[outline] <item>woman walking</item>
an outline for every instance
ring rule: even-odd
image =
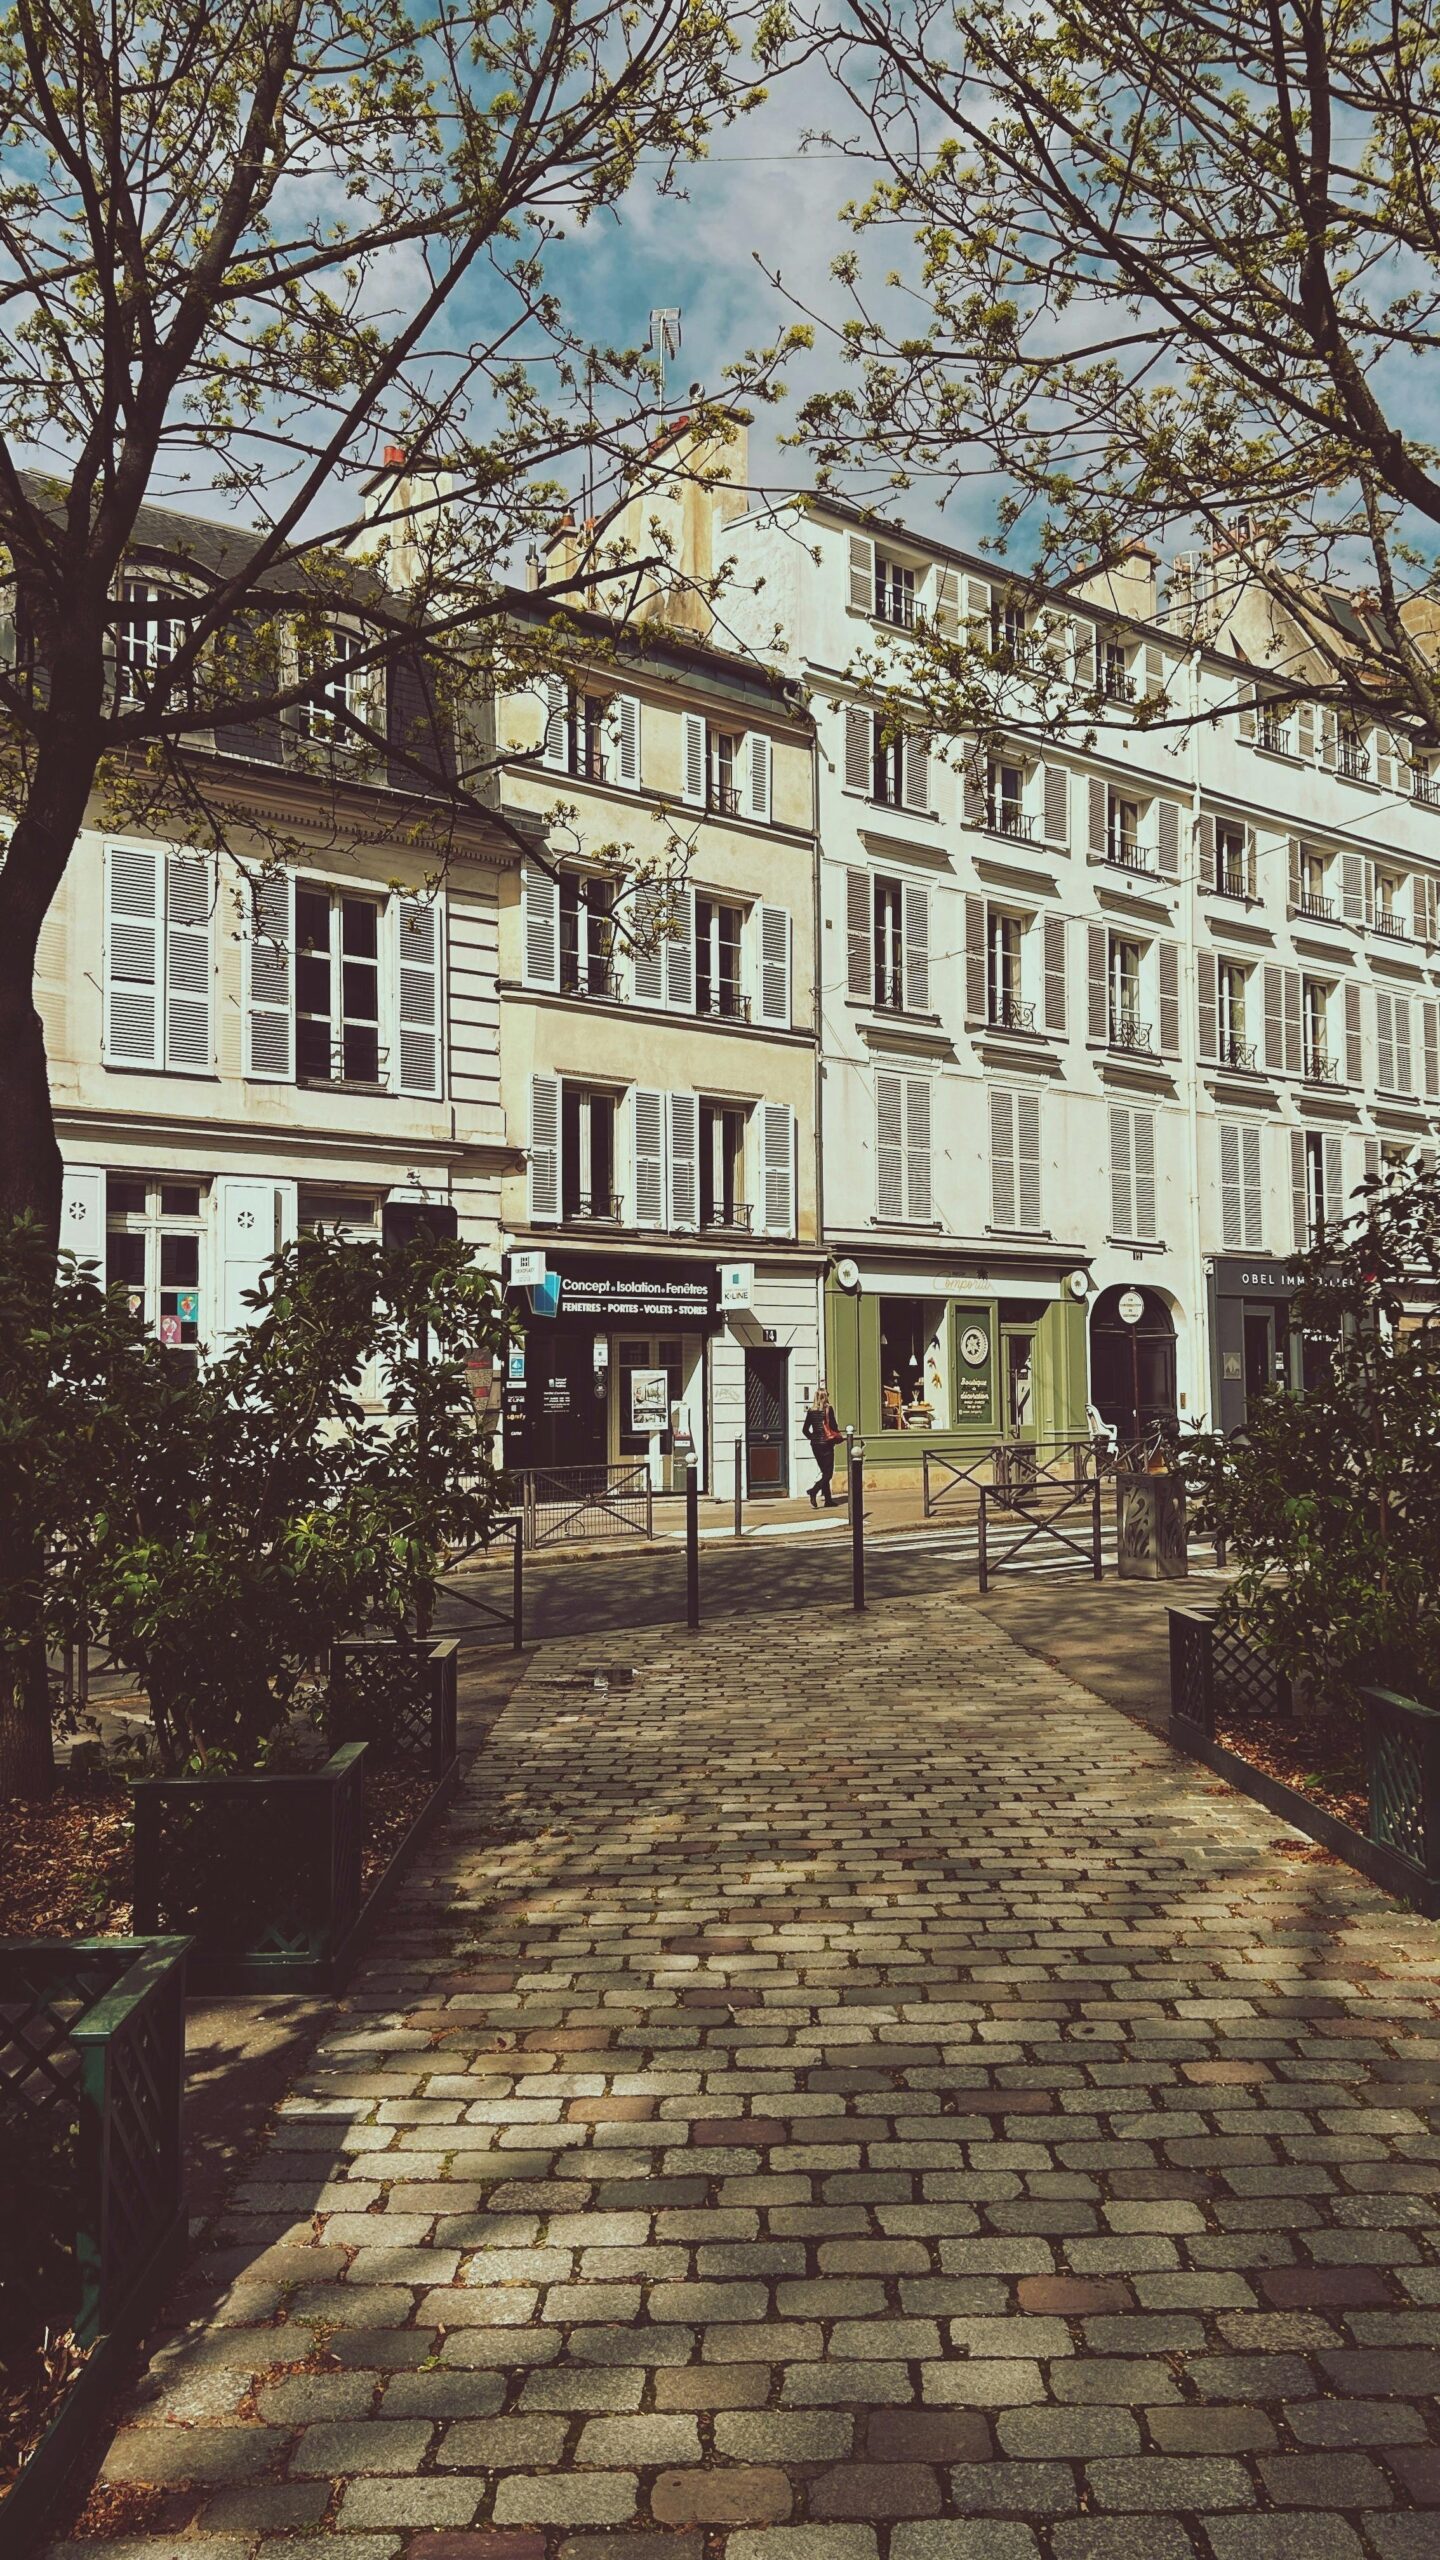
[[[836,1448],[843,1435],[837,1423],[823,1379],[817,1386],[803,1424],[803,1433],[810,1445],[819,1472],[817,1482],[808,1492],[812,1508],[818,1508],[819,1498],[823,1494],[825,1507],[836,1507],[832,1487]]]

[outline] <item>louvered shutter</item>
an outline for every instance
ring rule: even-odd
[[[1197,953],[1198,1014],[1198,1038],[1199,1056],[1202,1062],[1213,1062],[1219,1057],[1218,1006],[1218,962],[1215,953],[1202,950]]]
[[[704,807],[706,799],[706,722],[698,715],[687,712],[682,715],[682,798],[686,804],[695,807]]]
[[[560,1213],[560,1080],[552,1075],[536,1074],[530,1079],[529,1216],[532,1224],[558,1221]]]
[[[1068,792],[1069,778],[1066,767],[1048,763],[1043,769],[1043,791],[1042,795],[1044,836],[1047,843],[1056,847],[1068,847],[1069,835]]]
[[[1015,1127],[1015,1095],[1009,1091],[992,1088],[990,1094],[990,1118],[992,1221],[998,1229],[1012,1230],[1016,1227],[1018,1202]]]
[[[1111,1203],[1111,1233],[1117,1240],[1136,1237],[1132,1135],[1132,1114],[1128,1108],[1112,1104],[1109,1113]]]
[[[1343,1166],[1344,1158],[1342,1141],[1338,1136],[1326,1133],[1324,1140],[1325,1213],[1327,1226],[1337,1224],[1346,1216],[1347,1206],[1344,1189]]]
[[[966,756],[962,771],[962,800],[964,824],[978,830],[983,829],[986,822],[985,798],[980,764],[976,752]]]
[[[1223,1250],[1233,1252],[1242,1249],[1244,1241],[1243,1194],[1241,1163],[1241,1130],[1235,1124],[1223,1123],[1219,1127],[1221,1236]]]
[[[866,871],[850,868],[846,873],[847,990],[850,995],[868,1002],[872,1000],[874,971],[872,934],[870,877]]]
[[[903,1078],[881,1070],[875,1080],[877,1128],[877,1215],[889,1223],[903,1219],[905,1194],[904,1169],[904,1105]]]
[[[1067,1026],[1067,1008],[1066,923],[1063,917],[1047,914],[1043,923],[1044,991],[1044,1021],[1047,1032],[1063,1036]]]
[[[991,588],[987,582],[973,577],[967,577],[965,583],[965,600],[966,614],[971,636],[981,646],[990,647]]]
[[[669,1178],[670,1224],[678,1230],[693,1231],[699,1226],[699,1100],[693,1092],[672,1092],[668,1098],[669,1130]]]
[[[764,732],[753,731],[747,734],[744,747],[744,767],[746,791],[746,813],[753,821],[769,823],[772,812],[772,742]]]
[[[163,858],[159,847],[112,845],[106,847],[104,1054],[108,1065],[160,1066],[163,1062],[163,1027],[161,1017]]]
[[[1253,741],[1256,735],[1256,714],[1254,688],[1245,688],[1241,694],[1238,721],[1238,732],[1242,741]]]
[[[1398,768],[1394,742],[1390,732],[1381,726],[1374,732],[1376,756],[1376,776],[1379,787],[1388,793],[1396,790],[1398,778]]]
[[[876,598],[873,542],[863,536],[851,533],[848,546],[849,602],[850,610],[869,615],[874,614]]]
[[[1088,786],[1089,848],[1092,856],[1103,856],[1106,849],[1106,787],[1098,777],[1090,776]]]
[[[1103,927],[1090,926],[1087,931],[1088,961],[1088,1037],[1093,1041],[1104,1041],[1108,1038],[1107,935]]]
[[[1244,831],[1244,874],[1246,893],[1249,898],[1254,899],[1258,896],[1258,870],[1256,830],[1248,824]]]
[[[218,1321],[210,1336],[212,1349],[227,1349],[237,1333],[255,1321],[255,1309],[246,1303],[247,1294],[256,1291],[265,1266],[280,1246],[280,1198],[275,1183],[223,1176],[214,1186],[214,1232],[219,1258]]]
[[[1418,875],[1415,882],[1415,903],[1416,931],[1422,942],[1432,948],[1437,942],[1437,913],[1440,909],[1440,902],[1437,898],[1437,882],[1428,875]]]
[[[639,789],[642,777],[641,754],[641,706],[638,698],[630,694],[620,694],[613,699],[612,722],[615,739],[615,780],[623,787]]]
[[[1394,999],[1387,990],[1376,989],[1377,1048],[1378,1056],[1378,1083],[1382,1090],[1392,1092],[1396,1089],[1395,1074]]]
[[[1264,1058],[1267,1071],[1275,1074],[1282,1073],[1285,1067],[1283,988],[1282,973],[1278,966],[1266,965],[1263,972],[1264,1010]]]
[[[972,1023],[983,1023],[987,1018],[986,947],[986,909],[984,899],[968,894],[965,899],[965,958],[966,1020]]]
[[[1132,1114],[1132,1132],[1134,1164],[1136,1235],[1140,1240],[1154,1240],[1157,1229],[1156,1161],[1155,1156],[1155,1114],[1135,1110]]]
[[[400,898],[397,903],[398,1054],[398,1089],[405,1094],[438,1098],[442,1090],[440,976],[442,906],[438,895],[433,899]]]
[[[867,709],[851,705],[844,710],[844,789],[868,796],[872,790],[874,737],[873,716]]]
[[[669,1010],[693,1011],[695,1003],[695,932],[694,893],[687,883],[673,890],[669,903],[670,930],[663,947],[665,970],[665,1002]]]
[[[1166,672],[1164,654],[1158,643],[1147,643],[1144,648],[1143,659],[1145,692],[1149,698],[1159,698],[1166,690]]]
[[[929,807],[929,757],[926,742],[911,732],[906,732],[903,742],[903,788],[906,809],[928,815]]]
[[[921,885],[906,882],[902,889],[903,953],[903,996],[906,1011],[924,1013],[930,1010],[930,898],[928,889]]]
[[[1346,852],[1341,858],[1341,906],[1344,921],[1359,927],[1367,921],[1369,905],[1366,876],[1368,867],[1363,856]]]
[[[1202,811],[1199,822],[1199,862],[1200,884],[1202,888],[1215,888],[1217,880],[1216,821],[1212,812]]]
[[[63,1167],[59,1237],[59,1251],[75,1256],[78,1261],[98,1263],[103,1281],[105,1258],[105,1174],[103,1169],[67,1164]]]
[[[1093,690],[1096,683],[1096,634],[1093,626],[1085,622],[1075,622],[1070,629],[1072,680],[1083,691]]]
[[[1338,761],[1338,726],[1335,710],[1328,706],[1319,706],[1320,755],[1322,763],[1328,768],[1334,769]]]
[[[1303,700],[1299,703],[1297,718],[1298,752],[1302,760],[1314,761],[1316,738],[1315,704],[1311,701]]]
[[[1434,1001],[1424,1001],[1421,1006],[1422,1046],[1424,1069],[1424,1090],[1427,1099],[1440,1098],[1440,1009]]]
[[[569,703],[569,686],[564,678],[550,674],[544,681],[543,702],[542,763],[552,769],[564,769],[567,759],[567,727]]]
[[[646,1006],[662,1006],[665,1000],[666,966],[665,945],[661,929],[665,903],[661,888],[656,882],[641,882],[635,890],[632,909],[634,945],[631,966],[631,989],[633,1002]]]
[[[1309,1241],[1309,1213],[1305,1138],[1303,1132],[1297,1130],[1290,1132],[1291,1162],[1292,1230],[1296,1251],[1306,1251]]]
[[[262,877],[248,906],[246,924],[248,1074],[255,1079],[290,1081],[294,1079],[294,884],[290,873],[275,869]]]
[[[762,1107],[762,1164],[764,1231],[774,1237],[792,1237],[795,1231],[795,1116],[788,1106],[766,1102]]]
[[[1242,1245],[1247,1252],[1263,1249],[1263,1133],[1258,1127],[1246,1126],[1241,1132],[1241,1169],[1243,1196]]]
[[[1413,1067],[1410,1000],[1405,995],[1397,995],[1394,1000],[1395,1055],[1397,1090],[1407,1096],[1415,1091]]]
[[[1288,898],[1291,911],[1298,911],[1303,891],[1302,850],[1299,839],[1292,837],[1288,841]]]
[[[1367,1138],[1364,1143],[1365,1176],[1368,1182],[1378,1180],[1382,1173],[1383,1162],[1380,1142]]]
[[[1354,981],[1346,983],[1344,990],[1345,1050],[1345,1067],[1346,1081],[1354,1087],[1363,1083],[1363,1053],[1360,987]]]
[[[653,1228],[664,1226],[666,1218],[665,1144],[665,1096],[660,1092],[635,1086],[631,1096],[631,1124],[634,1218],[638,1227]]]
[[[1040,1100],[1038,1094],[1023,1091],[1014,1095],[1019,1226],[1030,1231],[1038,1229],[1041,1222]]]
[[[213,1062],[211,922],[213,878],[210,862],[202,856],[171,850],[166,863],[167,894],[165,944],[166,1064],[172,1068],[209,1072]]]
[[[932,1162],[931,1084],[928,1078],[917,1076],[903,1079],[905,1178],[905,1216],[910,1222],[929,1223],[933,1213]]]
[[[1158,809],[1158,865],[1162,876],[1178,879],[1180,867],[1179,844],[1179,810],[1175,803],[1161,799]]]
[[[1283,988],[1285,1069],[1288,1074],[1299,1075],[1302,1070],[1302,991],[1300,973],[1290,970],[1281,972]]]
[[[934,618],[937,630],[944,638],[953,639],[958,635],[959,625],[960,587],[958,572],[953,568],[941,566],[936,571]]]
[[[558,986],[559,962],[559,884],[554,876],[528,861],[522,867],[522,907],[524,974],[526,985],[552,989]]]
[[[1172,1057],[1179,1054],[1181,1042],[1181,1026],[1179,984],[1179,949],[1173,941],[1163,940],[1158,944],[1159,1044],[1161,1054]]]
[[[762,1023],[774,1027],[789,1028],[791,1019],[791,919],[786,909],[763,903],[758,910],[760,1004],[759,1017]]]

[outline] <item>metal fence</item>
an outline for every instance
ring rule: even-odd
[[[951,1452],[926,1449],[922,1452],[922,1496],[924,1517],[931,1518],[946,1510],[973,1510],[982,1490],[994,1491],[998,1498],[1012,1502],[1024,1501],[1038,1487],[1055,1487],[1077,1492],[1095,1480],[1100,1468],[1097,1443],[1085,1438],[1058,1438],[1029,1441],[995,1441],[973,1451]]]
[[[653,1495],[646,1461],[526,1470],[519,1472],[521,1533],[525,1547],[532,1549],[554,1544],[628,1535],[650,1538],[654,1536]]]
[[[1029,1574],[1047,1571],[1073,1575],[1081,1569],[1097,1582],[1102,1579],[1101,1485],[1097,1476],[1086,1482],[1077,1482],[1069,1492],[1053,1486],[1048,1494],[1033,1482],[1027,1492],[1019,1494],[1009,1487],[979,1487],[979,1591],[985,1594],[993,1580],[1013,1570]],[[1000,1515],[1003,1536],[997,1542],[995,1516]]]

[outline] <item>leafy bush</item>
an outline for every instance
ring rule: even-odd
[[[1324,1375],[1303,1394],[1275,1389],[1253,1401],[1243,1435],[1194,1435],[1184,1443],[1180,1461],[1197,1527],[1224,1534],[1240,1573],[1224,1605],[1227,1616],[1243,1620],[1293,1678],[1343,1700],[1374,1683],[1440,1707],[1440,1181],[1432,1168],[1368,1178],[1358,1212],[1302,1258],[1293,1315],[1309,1335],[1323,1339]]]

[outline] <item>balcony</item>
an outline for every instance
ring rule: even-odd
[[[1302,889],[1296,898],[1294,911],[1298,916],[1315,921],[1333,922],[1336,916],[1335,901],[1328,896]]]
[[[1121,666],[1106,666],[1102,674],[1101,690],[1106,699],[1124,703],[1133,703],[1136,698],[1135,678]]]
[[[717,1233],[749,1234],[752,1226],[753,1210],[750,1203],[735,1201],[728,1205],[718,1204],[709,1209],[702,1203],[699,1225],[701,1233]]]
[[[1370,758],[1367,750],[1356,744],[1342,741],[1338,750],[1338,771],[1342,777],[1358,781],[1368,781],[1370,777]]]
[[[572,960],[562,959],[560,971],[560,992],[569,995],[618,1002],[621,992],[618,972],[613,966],[592,961],[587,968]]]
[[[1257,1053],[1255,1044],[1233,1035],[1223,1036],[1220,1045],[1221,1052],[1220,1063],[1238,1072],[1247,1073],[1257,1073]]]
[[[1415,767],[1411,775],[1411,797],[1415,802],[1429,806],[1440,806],[1440,776]]]
[[[565,1224],[618,1226],[624,1224],[624,1208],[622,1196],[616,1193],[593,1191],[588,1195],[565,1200],[562,1213]]]
[[[1036,1029],[1034,1004],[1009,995],[991,996],[987,1020],[991,1029],[1033,1035]]]
[[[345,1037],[326,1039],[320,1025],[302,1019],[297,1026],[296,1084],[304,1088],[330,1088],[376,1093],[389,1090],[389,1051],[363,1026],[351,1027]]]
[[[1330,1052],[1308,1043],[1305,1051],[1304,1078],[1307,1083],[1337,1087],[1341,1081],[1337,1062]]]
[[[1036,821],[1033,815],[1025,812],[1018,803],[999,801],[986,804],[985,824],[988,831],[1012,839],[1027,842],[1035,841]]]
[[[1394,940],[1407,940],[1412,939],[1409,926],[1397,911],[1377,908],[1372,920],[1374,930],[1383,937]]]
[[[876,1009],[900,1014],[905,1010],[903,972],[877,969],[875,977],[873,1001]]]
[[[696,1013],[703,1017],[749,1023],[751,1017],[751,999],[737,988],[723,984],[719,987],[697,990]]]
[[[917,618],[916,598],[912,590],[878,590],[874,610],[874,618],[890,626],[905,629],[914,629]]]
[[[1152,1026],[1129,1009],[1112,1007],[1109,1028],[1109,1047],[1113,1050],[1129,1053],[1154,1056]]]
[[[714,815],[737,816],[741,813],[741,797],[739,785],[733,782],[712,781],[707,788],[706,803],[707,812]]]
[[[1138,838],[1127,833],[1112,831],[1107,841],[1106,858],[1110,863],[1137,875],[1154,878],[1157,874],[1148,848],[1142,846]]]
[[[1218,863],[1215,887],[1218,894],[1229,899],[1245,902],[1249,900],[1251,893],[1245,862],[1222,859]]]
[[[1291,751],[1290,729],[1286,722],[1261,715],[1257,726],[1257,743],[1263,750],[1280,755],[1288,755]]]

